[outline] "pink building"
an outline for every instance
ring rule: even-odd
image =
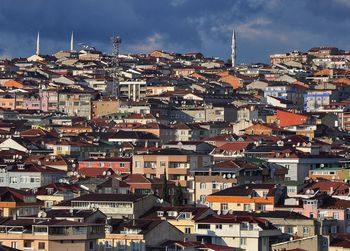
[[[132,164],[131,158],[117,158],[119,157],[114,158],[110,157],[111,158],[95,158],[84,160],[79,161],[79,169],[90,168],[109,168],[113,170],[114,172],[124,174],[130,174],[131,172],[131,162]]]
[[[41,101],[39,95],[36,93],[30,93],[26,95],[25,96],[23,100],[23,109],[28,110],[41,110]]]
[[[39,91],[39,95],[41,103],[41,110],[45,112],[52,111],[57,111],[58,109],[58,91],[56,88],[50,87],[41,87],[41,89]]]
[[[350,201],[333,198],[329,196],[325,195],[314,196],[314,197],[303,200],[303,212],[302,214],[308,217],[318,219],[320,222],[329,220],[333,220],[336,222],[336,226],[331,226],[328,230],[329,233],[350,233]]]

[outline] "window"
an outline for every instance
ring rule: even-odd
[[[339,218],[339,212],[333,212],[333,219],[334,219],[338,220]]]
[[[120,167],[123,168],[125,167],[125,163],[120,163]]]
[[[250,204],[244,204],[244,211],[249,211],[251,209]]]
[[[216,229],[222,229],[222,224],[216,224]]]
[[[27,240],[24,240],[24,248],[31,248],[31,241]]]
[[[347,209],[346,215],[346,219],[349,220],[350,220],[350,211],[348,210]]]
[[[0,177],[0,183],[4,183],[4,177]]]
[[[185,228],[185,233],[188,234],[192,233],[191,232],[191,229],[188,227]]]
[[[52,194],[54,190],[53,188],[46,188],[47,192],[48,195]]]
[[[210,224],[198,224],[198,229],[210,229]]]
[[[164,161],[160,161],[160,167],[166,167],[166,162]]]
[[[159,217],[163,217],[164,216],[164,212],[162,211],[157,211],[157,216]]]
[[[95,242],[91,241],[89,243],[89,249],[92,250],[94,249],[94,243]]]
[[[105,243],[105,248],[110,249],[114,246],[112,246],[112,241],[110,240],[106,240]]]
[[[206,196],[205,195],[201,195],[200,198],[200,202],[201,204],[205,204],[206,200]]]
[[[38,248],[39,250],[44,249],[45,249],[45,242],[39,242],[38,244]]]
[[[191,215],[192,217],[191,213],[185,212],[184,212],[180,214],[179,219],[191,219]]]
[[[225,189],[229,188],[229,183],[224,183],[223,185],[223,189]]]
[[[309,233],[309,227],[303,227],[303,235],[308,235]]]
[[[11,242],[11,248],[17,248],[17,242]]]
[[[226,203],[221,203],[221,207],[220,205],[221,209],[221,211],[228,210],[228,204]]]
[[[240,238],[240,244],[241,246],[245,246],[246,244],[246,238]]]
[[[124,251],[125,249],[125,240],[120,240],[119,242],[118,240],[117,250],[120,251]]]
[[[141,247],[140,241],[132,241],[131,245],[132,249],[132,251],[140,251]]]
[[[10,177],[10,183],[18,183],[17,178],[18,177]]]
[[[135,161],[135,166],[136,168],[140,168],[140,161]]]
[[[287,233],[289,234],[293,234],[293,227],[289,226],[287,228]]]

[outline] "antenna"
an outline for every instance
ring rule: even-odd
[[[113,82],[115,83],[117,91],[117,95],[119,98],[119,81],[118,79],[120,62],[119,59],[119,52],[121,41],[122,43],[121,37],[116,35],[111,38],[113,47],[112,56],[113,56],[112,61],[112,70]]]

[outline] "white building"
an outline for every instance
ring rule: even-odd
[[[195,225],[197,236],[197,240],[219,245],[225,245],[242,249],[248,251],[266,251],[270,250],[270,238],[281,235],[281,231],[275,227],[267,220],[250,216],[243,216],[227,214],[228,215],[211,215],[196,221]]]

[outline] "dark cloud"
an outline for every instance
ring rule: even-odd
[[[238,62],[267,62],[269,54],[287,51],[294,49],[304,50],[314,46],[327,45],[332,45],[347,49],[347,45],[350,35],[346,32],[350,25],[350,0],[292,0],[184,0],[131,0],[125,1],[117,0],[0,0],[0,51],[2,55],[21,56],[31,55],[35,49],[36,31],[41,31],[42,52],[49,53],[68,48],[70,32],[75,31],[76,42],[84,42],[95,46],[104,51],[110,51],[110,37],[114,34],[119,34],[123,37],[122,52],[145,52],[155,49],[161,49],[175,51],[201,51],[209,56],[228,58],[230,53],[230,43],[232,28],[236,27],[238,40]]]

